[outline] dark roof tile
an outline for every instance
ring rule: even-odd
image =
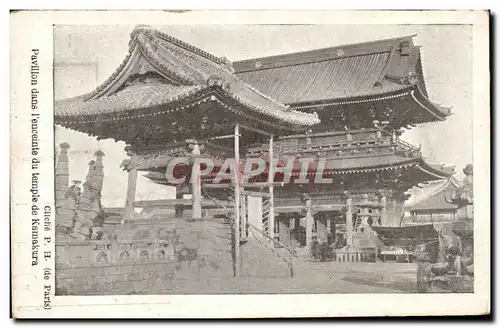
[[[290,109],[285,105],[262,93],[246,83],[232,73],[231,63],[218,58],[158,31],[140,27],[132,31],[129,54],[112,76],[91,93],[71,99],[56,101],[55,108],[56,121],[67,120],[92,115],[96,116],[118,112],[123,112],[146,108],[169,103],[178,100],[187,100],[198,92],[213,87],[220,86],[226,96],[242,105],[251,111],[295,125],[311,125],[319,123],[319,118],[314,115]],[[119,91],[131,76],[138,72],[148,72],[152,70],[164,78],[169,84],[157,85],[129,86]]]

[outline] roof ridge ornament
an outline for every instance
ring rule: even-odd
[[[411,85],[416,84],[419,80],[419,78],[417,74],[412,72],[409,72],[408,75],[407,75],[400,80],[401,84]]]
[[[227,57],[223,56],[224,57],[220,57],[220,59],[222,63],[231,73],[235,73],[235,72],[232,61],[230,61]]]
[[[221,76],[215,75],[210,75],[207,79],[207,86],[222,86],[226,83],[224,83],[224,79]]]

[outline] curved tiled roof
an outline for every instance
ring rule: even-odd
[[[276,67],[278,68],[249,71],[237,74],[246,82],[256,87],[263,92],[285,103],[297,103],[319,101],[331,99],[336,99],[373,94],[374,92],[383,93],[401,89],[401,85],[389,81],[378,88],[374,87],[375,82],[379,79],[390,53],[378,53],[364,56],[351,57],[325,61],[306,63],[299,65]]]
[[[311,111],[327,106],[339,106],[404,97],[405,106],[421,111],[421,123],[442,119],[451,114],[449,110],[429,101],[423,74],[419,47],[413,45],[412,36],[377,41],[240,61],[233,63],[224,58],[217,57],[177,39],[148,27],[139,26],[131,34],[129,53],[115,72],[102,84],[92,92],[75,98],[55,102],[55,122],[62,125],[71,122],[71,128],[78,128],[79,122],[95,120],[106,121],[117,119],[133,119],[141,115],[133,115],[133,111],[169,104],[180,106],[175,111],[186,106],[196,106],[198,102],[213,98],[212,89],[222,96],[216,99],[223,107],[237,112],[246,118],[252,118],[267,124],[285,123],[287,127],[308,126],[320,123],[319,116],[301,111]],[[157,73],[163,80],[163,84],[130,85],[130,79],[149,72]],[[161,111],[162,115],[170,111]],[[123,112],[127,115],[115,115]]]
[[[221,87],[226,95],[250,111],[254,111],[268,117],[273,117],[284,122],[296,125],[312,125],[320,122],[317,116],[291,109],[287,106],[263,94],[254,88],[248,85],[232,73],[232,68],[230,63],[160,32],[143,27],[139,27],[132,31],[129,54],[112,76],[91,93],[78,97],[66,100],[56,101],[55,108],[56,121],[80,120],[84,117],[95,116],[117,112],[130,111],[183,100],[187,102],[198,92],[213,87]],[[141,74],[153,71],[162,76],[168,84],[160,85],[127,86],[123,87],[130,77],[137,73]]]
[[[372,226],[372,228],[386,245],[391,246],[399,246],[420,244],[424,244],[431,240],[437,240],[439,236],[432,224],[427,225],[410,226],[396,227],[382,227]]]
[[[58,101],[56,107],[56,115],[62,119],[67,117],[106,114],[117,112],[126,112],[136,109],[153,107],[162,104],[167,104],[181,98],[187,98],[207,88],[203,86],[176,86],[169,84],[159,84],[157,85],[137,85],[126,88],[111,95],[95,99],[84,101],[79,97]]]
[[[365,157],[359,158],[340,158],[338,159],[326,158],[326,164],[324,169],[318,170],[318,160],[309,163],[307,177],[313,177],[319,172],[326,177],[331,177],[335,175],[353,174],[371,172],[376,172],[396,170],[407,169],[421,170],[422,166],[426,166],[425,162],[421,157],[411,158],[394,155],[388,156]],[[161,184],[167,182],[166,176],[163,169],[158,173],[157,168],[166,167],[172,158],[166,157],[158,157],[155,159],[141,161],[142,165],[141,170],[150,171],[145,177]],[[294,163],[291,174],[292,177],[297,178],[302,174],[302,163],[297,159]],[[204,182],[212,181],[219,172],[216,170],[201,177]],[[430,181],[449,177],[446,172],[441,172],[441,176],[427,174],[427,180]],[[265,180],[269,171],[267,166],[259,176]],[[219,161],[215,163],[215,167],[221,167],[223,163]],[[277,164],[283,167],[287,165],[284,161]],[[241,164],[243,170],[245,165]]]
[[[424,198],[414,204],[407,207],[407,211],[423,211],[441,209],[453,209],[457,208],[457,206],[446,201],[446,197],[458,188],[458,184],[454,178],[448,178],[444,184],[432,192]]]
[[[290,54],[245,60],[234,63],[236,74],[246,82],[272,97],[295,108],[304,108],[304,104],[312,105],[332,101],[352,100],[362,98],[370,98],[399,91],[408,90],[412,85],[422,93],[423,98],[427,98],[427,92],[421,63],[420,48],[413,45],[412,36],[315,50]],[[432,107],[432,111],[443,117],[448,116],[450,112],[427,100],[427,106]]]

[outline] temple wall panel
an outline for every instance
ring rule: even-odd
[[[260,197],[248,196],[248,223],[254,226],[258,229],[262,230],[262,219],[263,213],[262,202],[262,198]],[[275,206],[277,206],[276,203]]]

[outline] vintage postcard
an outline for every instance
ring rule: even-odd
[[[482,315],[490,313],[490,189],[489,12],[480,11],[289,11],[20,11],[11,13],[11,196],[13,317],[22,318],[221,318],[452,315]]]

